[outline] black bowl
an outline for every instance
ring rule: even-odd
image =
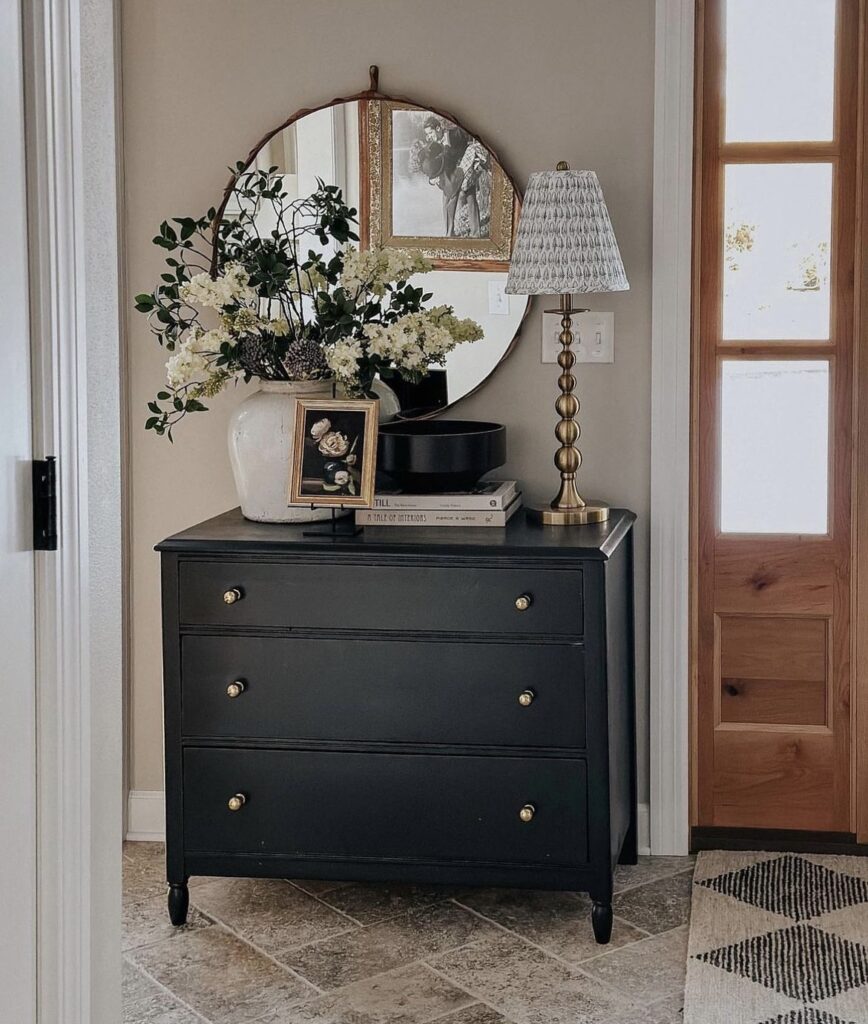
[[[430,493],[471,490],[482,476],[503,464],[506,459],[506,429],[503,425],[487,422],[433,419],[391,422],[380,427],[378,449],[378,471],[385,473],[402,489],[409,493]]]

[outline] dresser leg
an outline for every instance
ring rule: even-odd
[[[610,940],[612,931],[613,919],[613,911],[611,903],[606,903],[594,902],[592,912],[592,926],[597,944],[607,944]]]
[[[170,883],[168,893],[168,910],[171,922],[175,926],[180,926],[186,923],[189,903],[189,893],[188,886],[185,881],[184,883]]]

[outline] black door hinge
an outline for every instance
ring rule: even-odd
[[[58,546],[56,457],[50,456],[43,460],[34,460],[32,468],[33,496],[33,537],[34,549],[54,551]]]

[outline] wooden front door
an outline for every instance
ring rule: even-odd
[[[693,825],[736,828],[851,832],[851,569],[856,217],[860,0],[709,0],[699,5],[696,260],[694,312],[694,707]]]

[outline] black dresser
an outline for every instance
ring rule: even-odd
[[[170,917],[176,925],[186,920],[190,874],[376,880],[589,891],[595,934],[600,943],[610,939],[613,867],[617,861],[634,863],[637,851],[631,512],[614,509],[608,523],[568,528],[536,527],[519,514],[503,529],[368,528],[350,540],[305,537],[302,527],[249,523],[236,509],[162,542],[167,848]]]

